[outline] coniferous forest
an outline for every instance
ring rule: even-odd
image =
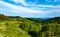
[[[60,17],[49,18],[49,19],[44,20],[40,18],[25,18],[17,16],[7,16],[3,14],[0,14],[0,37],[60,37]]]

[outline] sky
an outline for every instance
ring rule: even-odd
[[[56,17],[60,16],[60,0],[0,0],[0,14],[4,14],[8,16],[17,16],[24,17],[28,17],[41,18],[47,18]]]

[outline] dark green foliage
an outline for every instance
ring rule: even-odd
[[[33,37],[38,37],[38,36],[37,32],[31,31],[30,31],[27,33]]]
[[[7,21],[5,25],[8,26],[9,24]]]
[[[43,20],[39,18],[26,18],[27,19],[38,23]]]
[[[11,18],[20,18],[22,17],[16,16],[8,16]]]

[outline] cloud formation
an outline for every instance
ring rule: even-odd
[[[24,1],[26,0],[10,0],[8,1],[12,1],[16,3],[16,4],[19,3],[24,4],[22,5],[26,5],[28,4]]]
[[[60,5],[45,5],[45,4],[36,4],[38,1],[35,0],[36,2],[33,3],[33,2],[29,2],[30,3],[26,2],[26,0],[8,0],[6,3],[5,1],[0,1],[0,11],[3,11],[3,12],[12,12],[12,13],[17,13],[18,14],[18,13],[23,13],[24,14],[24,13],[28,13],[28,14],[34,14],[39,16],[36,17],[41,16],[41,17],[45,17],[45,15],[48,15],[47,17],[49,17],[50,15],[47,14],[53,14],[53,13],[57,13],[56,15],[57,17],[58,13],[60,13]],[[17,5],[17,4],[21,4],[24,5],[24,7],[20,5]],[[11,2],[14,2],[15,4],[11,4]],[[50,0],[46,0],[47,2],[50,1]],[[54,0],[55,2],[57,2],[57,0]],[[8,2],[8,1],[11,1],[11,2]],[[31,17],[28,15],[29,17]],[[52,15],[55,16],[55,15]],[[44,15],[42,16],[42,15]],[[52,1],[52,0],[51,0]]]
[[[0,4],[2,4],[10,8],[12,9],[10,10],[16,11],[16,13],[20,12],[24,12],[33,13],[40,13],[45,14],[43,12],[45,11],[40,10],[36,10],[32,9],[19,6],[18,6],[11,4],[1,1],[0,0]],[[8,9],[8,11],[9,11],[9,10]]]

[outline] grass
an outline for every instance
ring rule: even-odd
[[[30,37],[32,36],[28,35],[28,33],[24,31],[20,28],[18,27],[19,25],[20,24],[15,21],[14,22],[12,21],[3,21],[5,22],[0,22],[0,37]]]

